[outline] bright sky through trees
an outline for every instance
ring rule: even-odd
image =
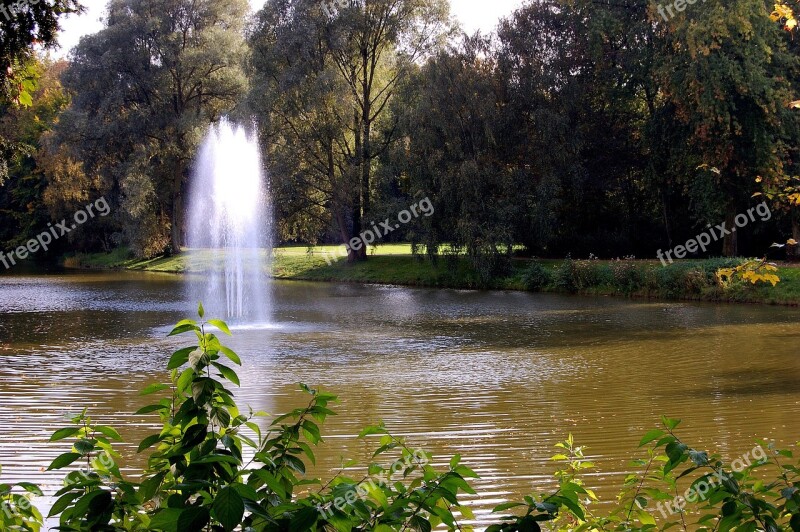
[[[451,0],[452,11],[461,22],[467,32],[471,33],[479,29],[484,32],[488,32],[492,30],[500,18],[509,14],[516,8],[522,4],[522,0],[495,0],[488,2],[481,0]],[[83,0],[82,4],[86,6],[87,12],[80,16],[68,16],[63,23],[63,31],[59,41],[62,47],[58,55],[66,55],[71,48],[77,44],[81,36],[99,31],[102,27],[101,19],[107,0]],[[259,9],[264,4],[264,0],[249,0],[254,9]]]

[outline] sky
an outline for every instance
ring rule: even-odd
[[[510,14],[516,8],[522,4],[522,0],[451,0],[451,7],[452,11],[467,32],[471,33],[479,29],[486,34],[493,29],[500,18]],[[63,30],[59,39],[61,48],[56,55],[65,56],[73,46],[77,44],[81,36],[97,32],[103,27],[101,19],[107,0],[82,0],[82,4],[87,7],[87,12],[80,16],[71,16],[65,19],[62,24]],[[263,6],[265,0],[250,0],[255,10]]]

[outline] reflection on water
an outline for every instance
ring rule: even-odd
[[[315,473],[327,476],[347,457],[367,461],[374,444],[353,438],[364,426],[382,420],[396,434],[406,436],[414,446],[431,450],[442,464],[455,452],[479,473],[477,507],[479,519],[497,502],[551,486],[553,444],[572,432],[599,467],[591,482],[605,495],[616,493],[642,434],[663,414],[684,419],[684,438],[733,458],[752,448],[754,438],[772,437],[788,445],[800,439],[795,421],[800,410],[800,363],[797,352],[799,310],[786,308],[649,302],[514,293],[408,289],[391,287],[300,283],[275,283],[275,323],[264,326],[237,326],[230,344],[244,359],[240,402],[276,414],[298,406],[305,398],[295,390],[298,381],[340,394],[339,415],[329,420]],[[63,424],[62,414],[87,406],[95,418],[118,427],[128,441],[137,441],[152,431],[152,417],[129,415],[145,402],[137,390],[159,378],[173,349],[188,340],[164,338],[171,324],[190,314],[197,304],[182,299],[184,279],[169,275],[118,273],[0,277],[0,415],[6,426],[0,437],[0,457],[4,480],[35,479],[53,484],[58,478],[40,471],[65,447],[45,443],[52,429]],[[128,446],[125,463],[132,472],[143,463]]]

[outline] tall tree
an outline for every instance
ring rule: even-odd
[[[308,0],[270,0],[261,15],[261,22],[253,36],[256,46],[256,57],[265,58],[264,62],[256,64],[256,75],[272,89],[291,86],[297,98],[308,97],[325,78],[338,93],[335,103],[318,98],[319,105],[327,101],[327,110],[315,105],[313,115],[326,114],[322,123],[333,127],[327,130],[319,125],[300,128],[291,126],[302,118],[300,100],[271,98],[269,108],[280,120],[269,119],[273,137],[282,128],[295,129],[288,136],[298,142],[307,131],[328,154],[306,154],[305,167],[316,174],[310,181],[326,184],[316,187],[325,198],[314,203],[336,205],[333,217],[343,241],[347,242],[361,232],[363,216],[370,212],[373,167],[377,158],[396,137],[392,128],[382,128],[380,137],[376,139],[375,124],[390,120],[389,107],[399,83],[408,76],[416,63],[442,45],[448,32],[449,6],[446,0],[361,0],[339,3],[340,7],[333,11],[323,9]],[[366,248],[361,248],[350,253],[350,260],[366,259]],[[297,34],[303,35],[303,43],[292,47],[287,44],[298,41]],[[298,77],[297,72],[303,69],[312,73],[309,77]],[[345,216],[341,211],[341,205],[349,204],[350,212]],[[335,137],[338,145],[330,147]]]
[[[52,129],[60,114],[68,105],[69,99],[60,82],[60,75],[67,66],[67,62],[34,59],[30,66],[37,78],[37,87],[31,95],[31,106],[14,106],[0,117],[0,135],[18,147],[14,156],[8,162],[8,177],[6,183],[0,187],[0,248],[12,248],[22,244],[39,233],[50,219],[43,197],[47,183],[41,166],[35,158],[35,154],[40,150],[48,132]]]
[[[183,198],[196,148],[210,123],[235,110],[247,87],[244,65],[247,49],[243,32],[249,6],[246,0],[112,0],[108,7],[107,27],[96,34],[83,38],[74,51],[71,66],[64,76],[65,86],[75,94],[72,105],[59,125],[57,146],[68,147],[68,156],[82,163],[87,174],[98,175],[106,188],[116,193],[127,219],[126,232],[133,247],[140,255],[154,255],[169,248],[179,253],[183,240],[184,210]]]
[[[728,230],[723,243],[723,255],[732,256],[739,254],[739,232],[733,230],[735,216],[746,208],[749,199],[756,190],[755,177],[761,175],[769,179],[784,172],[787,145],[784,141],[787,129],[796,118],[789,115],[788,105],[792,96],[791,85],[785,74],[792,61],[780,31],[769,19],[765,2],[758,0],[711,0],[667,21],[659,21],[661,36],[669,47],[661,57],[657,73],[665,97],[678,119],[689,131],[684,141],[689,148],[688,159],[693,165],[714,168],[713,172],[695,173],[685,182],[701,212],[697,213],[709,222],[724,219]]]
[[[4,115],[19,107],[27,107],[33,104],[32,97],[37,85],[37,78],[40,71],[38,62],[35,56],[35,48],[51,49],[57,47],[57,39],[60,17],[72,13],[79,13],[83,9],[77,0],[54,0],[50,1],[3,3],[0,7],[0,115]],[[11,159],[24,155],[24,146],[16,143],[7,137],[0,135],[0,187],[8,176],[8,165]]]

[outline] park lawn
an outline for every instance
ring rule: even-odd
[[[369,248],[368,261],[352,264],[347,262],[342,253],[343,246],[289,246],[277,248],[273,252],[271,274],[275,279],[329,282],[346,282],[465,289],[477,289],[526,290],[525,273],[532,261],[525,259],[515,259],[512,264],[512,270],[508,276],[494,279],[488,283],[481,283],[479,276],[466,257],[451,259],[440,258],[437,264],[418,256],[412,256],[410,244],[387,244]],[[778,270],[781,281],[776,287],[763,284],[756,286],[737,286],[730,290],[712,289],[699,294],[689,293],[664,296],[662,292],[644,289],[624,292],[612,284],[602,283],[576,290],[563,290],[554,283],[540,288],[543,292],[568,292],[599,296],[618,296],[660,299],[697,300],[788,305],[800,305],[800,267],[785,265]],[[210,253],[194,254],[190,265],[187,254],[151,259],[133,259],[127,250],[121,249],[112,252],[69,257],[64,261],[67,268],[122,269],[157,272],[184,273],[211,269],[218,260]],[[664,267],[656,260],[639,260],[634,263],[643,273]],[[559,259],[537,260],[554,275],[564,261]],[[610,265],[614,261],[592,261],[598,265]],[[263,260],[266,265],[269,261],[265,250]]]

